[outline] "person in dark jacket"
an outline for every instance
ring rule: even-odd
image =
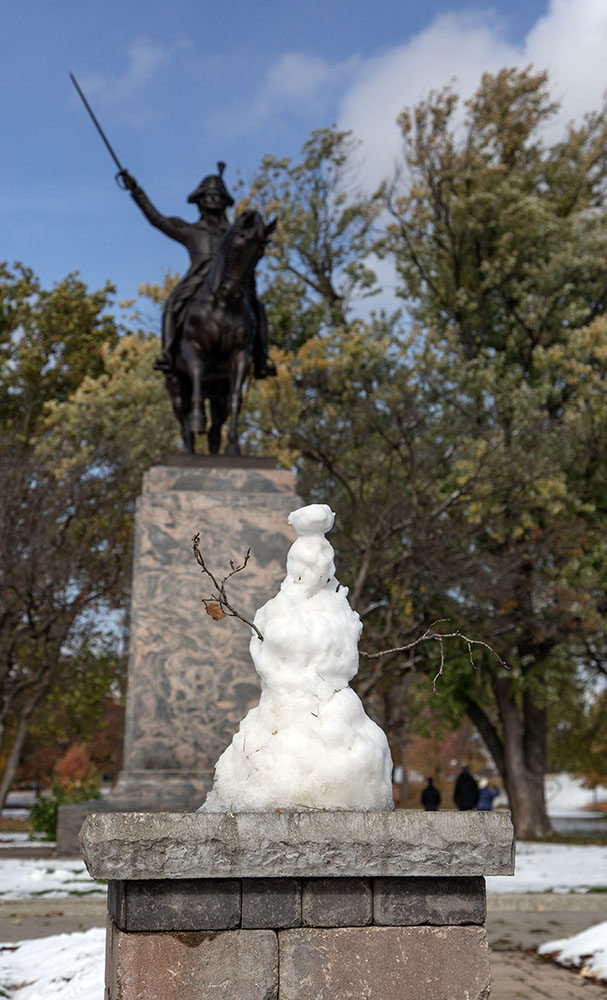
[[[500,794],[498,788],[489,786],[487,779],[481,779],[479,783],[479,795],[477,805],[477,811],[491,811],[494,799]]]
[[[429,777],[427,780],[427,785],[423,790],[421,796],[421,801],[423,806],[426,811],[437,811],[441,801],[441,796],[440,792],[433,783],[433,778]]]
[[[472,810],[476,808],[479,796],[479,790],[477,782],[469,770],[468,766],[464,765],[461,772],[456,781],[454,793],[454,801],[460,811]]]

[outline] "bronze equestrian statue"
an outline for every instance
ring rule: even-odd
[[[220,240],[229,227],[225,210],[235,204],[223,181],[224,163],[218,163],[218,175],[207,175],[188,197],[187,202],[197,206],[200,214],[199,220],[191,223],[177,217],[165,217],[158,211],[131,175],[125,169],[120,172],[120,178],[136,203],[150,223],[170,237],[185,246],[190,256],[190,266],[186,274],[169,295],[164,308],[162,330],[162,353],[155,363],[157,369],[166,372],[173,368],[173,354],[179,334],[184,307],[193,295],[201,286],[209,272]],[[257,298],[254,281],[249,288],[258,320],[254,351],[255,378],[263,378],[277,373],[268,358],[268,328],[264,308]]]
[[[194,372],[190,371],[191,363],[184,360],[181,345],[189,306],[204,287],[209,278],[219,245],[230,229],[225,210],[234,203],[223,181],[224,163],[218,163],[218,174],[206,176],[186,200],[198,206],[200,217],[194,224],[176,217],[163,216],[155,207],[131,175],[123,168],[118,175],[123,185],[151,224],[186,247],[190,257],[190,267],[185,275],[169,295],[164,308],[162,326],[162,352],[153,366],[165,374],[167,387],[180,423],[185,446],[189,452],[194,452],[194,434],[204,432],[206,421],[204,411],[185,415],[184,407],[199,394],[184,384],[184,363],[188,366],[188,375],[203,382],[203,395],[210,399],[212,420],[209,442],[210,453],[216,453],[220,447],[217,421],[221,418],[222,400],[228,391],[231,397],[225,400],[225,412],[232,417],[235,405],[227,361],[232,345],[230,337],[224,344],[215,337],[213,351],[197,360]],[[247,306],[253,313],[252,339],[248,352],[256,379],[276,375],[276,368],[268,358],[268,326],[265,310],[256,293],[254,268],[264,251],[261,246],[259,255],[247,272],[241,276]],[[239,453],[231,422],[229,453]],[[240,381],[239,410],[242,397],[242,387],[249,367]],[[242,369],[243,360],[241,356],[239,363]]]
[[[276,374],[276,368],[268,358],[268,325],[264,307],[257,297],[255,285],[255,267],[276,224],[275,220],[266,226],[258,212],[246,211],[230,227],[225,212],[234,202],[223,181],[224,163],[218,163],[218,174],[206,176],[188,198],[188,202],[198,206],[200,219],[192,224],[180,218],[162,216],[130,173],[124,169],[73,74],[69,73],[71,80],[118,170],[116,180],[126,189],[151,224],[186,247],[190,257],[190,268],[170,294],[164,307],[162,327],[162,352],[153,367],[163,372],[187,452],[194,453],[195,435],[206,431],[205,398],[210,401],[211,427],[208,433],[209,451],[214,454],[219,451],[222,424],[230,417],[226,454],[239,455],[237,419],[242,401],[243,385],[253,362],[254,376],[260,379]]]
[[[229,418],[228,439],[225,454],[239,455],[237,421],[242,402],[243,387],[253,359],[255,339],[259,326],[255,300],[250,294],[255,268],[276,225],[275,219],[266,225],[258,212],[249,210],[239,216],[220,241],[208,277],[187,302],[184,310],[181,335],[174,355],[176,367],[165,376],[186,449],[193,454],[195,434],[206,431],[204,399],[209,398],[212,420],[208,435],[209,449],[212,454],[219,451],[222,424]]]

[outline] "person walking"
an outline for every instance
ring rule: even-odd
[[[500,794],[499,790],[496,786],[490,787],[487,778],[484,778],[479,781],[479,795],[476,807],[478,811],[491,811],[492,809],[494,799]]]
[[[432,777],[428,777],[426,786],[423,790],[421,796],[421,801],[423,806],[426,811],[437,811],[441,801],[441,794],[434,784]]]
[[[460,811],[465,811],[472,810],[476,808],[479,796],[479,788],[475,779],[469,770],[468,766],[464,765],[461,772],[456,781],[454,792],[454,801]]]

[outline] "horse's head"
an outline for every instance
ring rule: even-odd
[[[235,249],[241,249],[244,253],[246,248],[252,257],[256,258],[255,263],[260,259],[271,234],[276,227],[277,219],[272,219],[269,224],[265,224],[263,218],[259,212],[252,210],[245,210],[234,222],[227,235],[231,237]]]
[[[223,237],[218,247],[209,280],[212,292],[217,295],[221,289],[224,296],[231,297],[241,291],[251,277],[256,265],[263,255],[267,243],[276,226],[276,218],[266,224],[259,212],[252,210],[245,210],[235,221]]]
[[[270,234],[276,226],[276,220],[266,226],[260,213],[249,209],[240,215],[228,230],[219,248],[224,250],[226,258],[226,270],[240,272],[240,276],[244,277],[252,270],[263,255]]]

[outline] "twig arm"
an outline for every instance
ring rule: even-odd
[[[440,664],[439,669],[433,679],[433,693],[437,693],[437,682],[443,677],[445,661],[444,641],[448,639],[461,639],[467,645],[470,662],[474,670],[478,669],[473,656],[473,646],[478,646],[487,650],[505,669],[509,669],[508,665],[494,648],[488,642],[468,637],[459,630],[448,632],[442,632],[436,631],[437,626],[447,620],[440,620],[433,623],[417,638],[402,646],[380,651],[375,653],[371,653],[361,650],[360,655],[366,659],[377,660],[383,657],[405,652],[424,642],[433,641],[439,643],[440,653]]]
[[[257,626],[238,612],[229,601],[225,588],[226,582],[235,574],[245,569],[252,553],[249,547],[242,563],[237,566],[231,559],[230,563],[231,571],[219,582],[206,564],[199,547],[200,536],[197,532],[192,539],[192,547],[195,559],[204,574],[209,577],[215,590],[210,596],[201,598],[207,612],[214,620],[219,620],[224,617],[229,616],[234,617],[250,627],[262,642],[264,637]]]

